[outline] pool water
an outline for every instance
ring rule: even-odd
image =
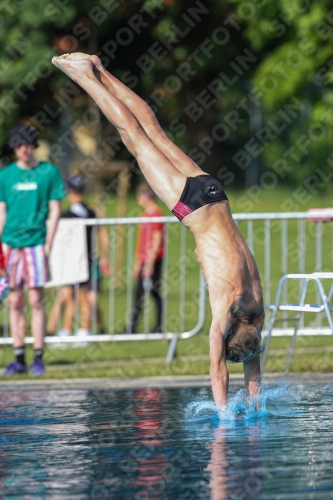
[[[0,392],[0,495],[1,499],[172,499],[250,500],[255,499],[333,499],[333,385],[292,385],[277,388],[268,387],[264,389],[260,410],[246,407],[244,391],[232,386],[228,411],[218,416],[209,389],[167,389],[159,388],[128,390],[67,390]]]

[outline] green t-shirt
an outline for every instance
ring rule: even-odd
[[[22,169],[17,166],[16,162],[15,161],[0,171],[0,202],[5,202],[7,213],[5,225],[2,237],[3,242],[13,248],[20,248],[39,245],[45,243],[46,235],[46,220],[48,216],[49,208],[48,204],[50,200],[59,200],[65,197],[65,189],[58,169],[52,164],[45,162],[40,162],[36,167],[29,169]]]

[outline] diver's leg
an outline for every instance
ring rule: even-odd
[[[159,150],[165,155],[178,170],[188,177],[193,177],[204,173],[198,165],[192,160],[177,146],[169,139],[159,123],[154,113],[148,104],[130,89],[107,71],[103,66],[96,67],[100,72],[102,82],[110,92],[114,93],[114,95],[126,105],[136,118],[148,136]]]
[[[76,60],[89,58],[93,62],[94,66],[99,73],[101,81],[108,90],[118,99],[123,102],[135,117],[153,143],[170,161],[181,173],[188,177],[193,177],[204,173],[198,165],[192,160],[177,146],[169,139],[159,124],[154,113],[148,104],[124,84],[106,70],[102,65],[100,59],[96,56],[91,56],[81,53],[75,53],[64,56],[67,58]]]
[[[125,105],[106,89],[102,83],[98,81],[93,72],[93,65],[90,59],[72,60],[61,57],[55,57],[51,60],[55,65],[81,86],[95,101],[105,115],[115,126],[118,130],[125,145],[137,160],[143,174],[150,185],[159,198],[167,205],[169,209],[173,208],[179,200],[185,184],[186,178],[154,144],[147,135],[134,116]]]

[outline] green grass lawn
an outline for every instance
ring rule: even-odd
[[[180,341],[177,348],[177,358],[169,365],[165,364],[164,359],[167,348],[167,343],[154,341],[110,344],[111,343],[93,343],[89,347],[65,348],[47,347],[45,355],[45,359],[47,366],[47,372],[41,379],[62,379],[119,377],[123,378],[147,376],[178,375],[200,375],[209,373],[208,343],[206,334],[200,334],[187,341]],[[291,372],[333,372],[333,342],[331,337],[325,336],[316,337],[300,337],[297,343],[291,367]],[[284,372],[290,338],[284,337],[272,339],[270,351],[266,367],[266,372]],[[8,347],[1,350],[0,365],[4,366],[12,360],[12,350]],[[242,364],[228,364],[230,373],[242,373]],[[33,379],[32,375],[11,377],[16,380]],[[33,354],[32,348],[27,348],[27,359],[31,362]]]
[[[68,346],[64,349],[49,345],[46,350],[45,359],[48,369],[45,378],[128,377],[152,375],[177,374],[204,374],[209,372],[208,347],[208,332],[211,318],[208,304],[205,324],[201,333],[190,339],[179,342],[177,348],[178,358],[168,366],[163,362],[168,346],[167,341],[156,341],[105,343],[94,343],[85,348],[72,348]],[[167,331],[180,331],[191,328],[196,324],[197,316],[199,274],[198,267],[193,254],[194,242],[191,234],[183,229],[181,224],[174,224],[170,226],[168,237],[168,267],[165,271],[168,278],[168,287],[162,291],[168,297],[167,318]],[[125,310],[131,300],[132,294],[128,292],[127,284],[131,273],[132,253],[126,243],[128,234],[125,230],[125,247],[117,247],[116,252],[114,272],[110,278],[103,278],[102,292],[100,298],[100,306],[106,331],[110,331],[110,325],[116,334],[124,330],[126,323]],[[299,337],[291,371],[317,371],[328,372],[333,371],[333,338],[323,337]],[[266,261],[264,255],[265,242],[263,236],[263,224],[259,222],[254,224],[254,253],[262,278],[264,291],[270,288],[271,300],[274,298],[277,284],[282,274],[281,265],[281,223],[273,220],[270,255],[271,264],[271,274],[268,278],[265,272]],[[263,192],[252,211],[257,212],[279,212],[284,201],[292,196],[292,190],[279,190]],[[271,340],[271,353],[266,366],[267,371],[278,372],[283,371],[290,338],[281,337]],[[288,230],[288,242],[286,252],[288,264],[288,272],[299,272],[300,261],[298,251],[298,222],[291,221]],[[306,223],[306,252],[304,268],[308,273],[314,271],[316,262],[316,248],[315,244],[316,224]],[[333,237],[332,224],[323,224],[324,233],[322,253],[323,269],[333,270],[332,255],[332,247]],[[301,211],[316,207],[332,207],[333,200],[330,194],[324,192],[302,207]],[[248,196],[244,193],[228,192],[233,213],[241,212],[239,206],[241,197]],[[183,276],[179,274],[181,237],[186,245],[186,272]],[[0,366],[5,367],[12,359],[12,350],[8,347],[0,347]],[[106,202],[106,216],[111,217],[116,215],[116,199],[111,195]],[[136,205],[134,197],[130,197],[128,203],[128,214],[137,217],[140,213]],[[110,283],[117,275],[117,286],[113,303],[111,303],[108,292]],[[55,290],[48,290],[46,303],[48,311],[55,300]],[[231,374],[242,372],[242,365],[229,365]],[[297,285],[289,290],[289,299],[296,298]],[[247,238],[246,224],[241,222],[239,228]],[[180,306],[185,312],[184,324],[180,320]],[[32,349],[28,348],[28,361],[32,360]],[[185,292],[185,301],[181,304],[180,297]],[[148,314],[152,326],[152,307]],[[314,318],[309,315],[306,319],[306,324]],[[166,215],[170,215],[166,208],[162,207]],[[136,228],[132,238],[136,239]],[[27,320],[29,323],[29,311],[27,311]],[[140,327],[144,329],[142,320]]]

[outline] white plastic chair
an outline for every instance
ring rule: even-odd
[[[262,371],[263,373],[266,360],[274,324],[278,321],[294,321],[294,331],[289,348],[287,361],[285,370],[285,374],[288,374],[299,327],[300,319],[305,312],[320,313],[325,312],[333,337],[333,323],[330,311],[333,307],[329,305],[333,295],[333,282],[327,297],[321,281],[323,279],[333,279],[333,272],[319,272],[310,274],[287,274],[281,277],[279,282],[274,304],[266,306],[272,312],[270,320],[264,349],[262,357]],[[300,300],[298,304],[280,304],[280,299],[283,287],[286,281],[292,279],[303,280],[300,295]],[[305,302],[308,285],[311,280],[315,282],[317,286],[321,303],[319,304],[309,304]],[[295,317],[281,318],[276,317],[278,311],[291,311],[299,313]]]

